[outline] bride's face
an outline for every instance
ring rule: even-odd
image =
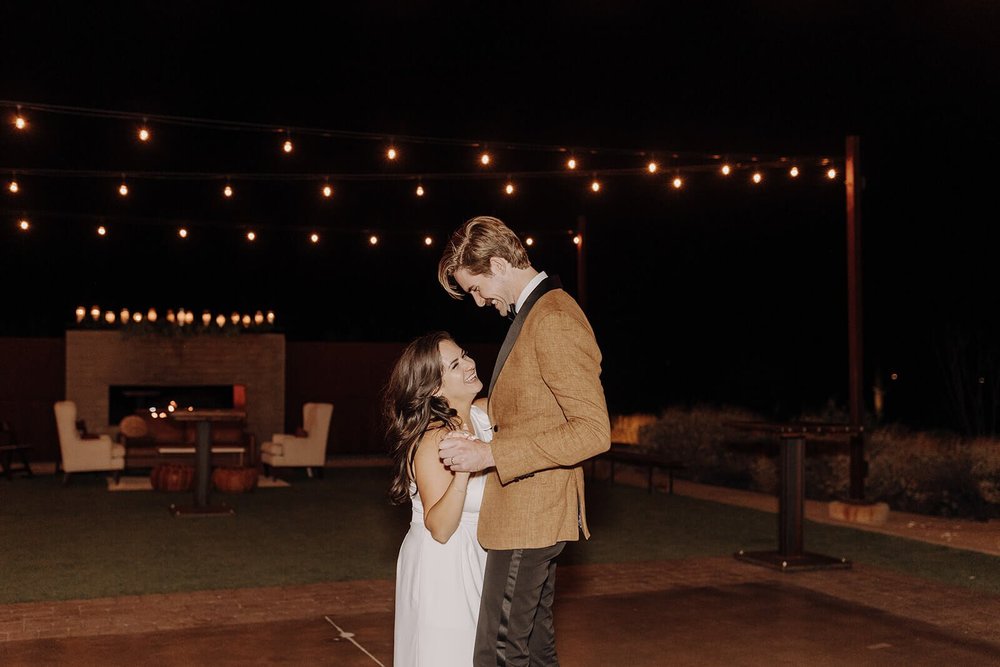
[[[443,340],[439,345],[442,367],[442,374],[441,387],[437,393],[445,398],[451,403],[471,400],[481,391],[483,384],[477,375],[475,362],[467,353],[454,342],[450,340]]]

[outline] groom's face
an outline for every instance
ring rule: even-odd
[[[477,306],[481,307],[488,306],[495,308],[501,317],[505,318],[514,299],[509,293],[511,291],[506,279],[506,273],[491,273],[474,275],[464,268],[455,271],[454,276],[455,281],[463,291],[472,296]]]

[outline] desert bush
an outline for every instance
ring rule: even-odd
[[[658,418],[657,415],[650,413],[636,413],[624,415],[614,415],[611,419],[611,442],[639,445],[639,432],[642,427],[656,422]]]
[[[899,425],[886,425],[866,431],[865,450],[870,470],[865,481],[865,498],[886,502],[895,510],[925,514],[985,519],[1000,516],[1000,440],[989,438],[964,439],[949,432],[915,431]],[[686,467],[677,477],[697,482],[776,494],[780,481],[778,467],[779,443],[773,436],[736,429],[729,423],[741,421],[767,421],[762,416],[740,407],[693,406],[688,408],[668,407],[654,418],[650,415],[616,417],[622,433],[638,432],[635,440],[621,440],[659,451],[684,462]],[[846,438],[826,438],[806,441],[805,476],[805,497],[816,500],[831,500],[848,496],[850,485],[849,443]],[[829,406],[823,410],[801,416],[802,421],[847,422],[847,415]]]

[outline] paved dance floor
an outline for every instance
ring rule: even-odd
[[[783,573],[729,558],[571,566],[558,571],[556,621],[559,652],[563,666],[758,665],[960,665],[964,667],[1000,665],[1000,597],[942,585],[870,567]],[[48,637],[0,642],[0,665],[160,665],[164,666],[281,664],[367,666],[392,664],[392,583],[387,580],[105,599],[96,601],[18,604],[1,607],[0,627],[25,628],[44,622]]]

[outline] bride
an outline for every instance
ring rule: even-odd
[[[433,332],[417,338],[404,349],[392,372],[384,393],[383,407],[388,442],[392,450],[394,472],[389,496],[395,504],[412,503],[411,524],[399,550],[396,572],[393,666],[467,667],[472,664],[486,556],[477,539],[477,525],[485,478],[483,474],[453,473],[444,467],[438,456],[438,442],[451,430],[465,430],[486,442],[493,436],[484,407],[485,399],[475,399],[484,386],[476,373],[475,361],[445,332]]]

